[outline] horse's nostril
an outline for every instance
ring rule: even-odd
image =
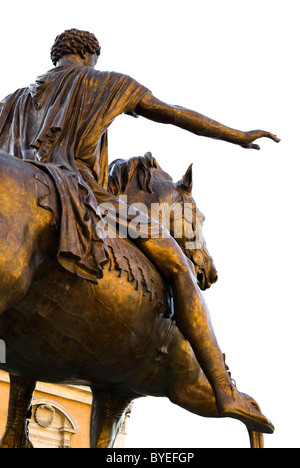
[[[205,288],[206,281],[204,273],[201,271],[199,271],[197,276],[198,284],[201,290],[204,290]]]

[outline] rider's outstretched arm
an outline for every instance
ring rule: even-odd
[[[269,132],[258,130],[245,132],[233,129],[211,119],[197,112],[178,106],[172,106],[161,101],[156,98],[150,93],[147,93],[139,103],[136,109],[136,113],[141,116],[160,123],[171,124],[201,136],[222,140],[239,145],[245,148],[260,149],[259,145],[252,143],[259,138],[266,137],[278,142],[280,141],[277,137]]]

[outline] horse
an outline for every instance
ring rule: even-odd
[[[202,417],[219,418],[213,391],[197,361],[190,345],[180,332],[173,318],[172,292],[154,265],[128,239],[116,238],[108,239],[109,259],[98,284],[94,284],[65,270],[56,260],[56,248],[58,237],[59,202],[53,180],[41,168],[0,151],[0,279],[0,337],[6,344],[6,362],[0,365],[0,369],[10,373],[10,396],[6,428],[0,443],[1,448],[32,448],[27,428],[27,423],[33,394],[37,381],[61,384],[85,385],[90,387],[93,395],[90,429],[90,448],[112,448],[123,422],[126,411],[135,399],[146,396],[167,397],[173,403]],[[142,202],[148,211],[153,203],[166,206],[188,204],[195,215],[190,221],[183,215],[182,221],[196,229],[195,239],[202,239],[196,244],[183,237],[177,240],[194,266],[200,288],[204,290],[217,281],[217,273],[200,232],[203,219],[192,196],[192,167],[188,169],[181,181],[175,183],[150,154],[127,161],[119,160],[110,165],[109,189],[113,194],[127,196],[129,203]],[[263,435],[248,429],[252,448],[263,448]],[[43,199],[50,200],[55,211],[43,208]],[[169,228],[172,235],[176,224],[176,215],[172,215]],[[249,402],[260,411],[257,403],[251,396],[246,396]]]

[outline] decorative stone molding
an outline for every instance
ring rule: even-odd
[[[53,423],[55,415],[55,410],[52,406],[43,404],[36,407],[34,416],[35,420],[40,426],[45,428],[49,427]]]
[[[29,428],[30,438],[35,448],[71,448],[71,437],[78,431],[79,426],[75,418],[65,407],[53,400],[42,399],[32,401],[32,417],[29,423]]]

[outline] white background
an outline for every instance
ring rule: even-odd
[[[222,142],[201,138],[175,128],[156,124],[141,118],[120,117],[110,129],[110,160],[140,155],[150,150],[163,168],[178,181],[190,163],[194,163],[194,197],[206,217],[204,235],[219,272],[219,282],[205,293],[219,342],[240,390],[248,393],[257,399],[263,411],[276,427],[275,435],[265,437],[266,448],[300,448],[298,421],[300,416],[299,363],[299,194],[299,40],[298,0],[179,0],[95,0],[52,0],[48,2],[11,0],[1,6],[0,50],[1,66],[0,92],[2,97],[33,82],[38,75],[52,68],[49,52],[56,35],[72,27],[93,31],[102,45],[102,53],[97,69],[125,72],[151,89],[155,96],[169,103],[181,105],[198,111],[229,126],[243,130],[265,129],[277,134],[283,141],[278,145],[269,140],[261,140],[261,152],[247,150]],[[127,447],[248,447],[248,433],[240,422],[229,420],[207,420],[188,413],[163,399],[145,398],[135,403],[128,426]]]

